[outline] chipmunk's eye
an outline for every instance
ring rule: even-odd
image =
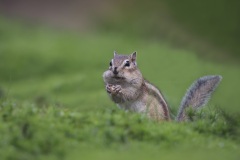
[[[112,66],[112,62],[110,60],[110,66]]]
[[[130,62],[128,61],[126,61],[124,66],[129,67],[130,66]]]

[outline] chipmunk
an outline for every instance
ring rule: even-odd
[[[136,60],[137,53],[135,52],[129,55],[121,55],[114,51],[114,58],[110,61],[110,65],[108,70],[103,73],[103,79],[105,83],[107,93],[110,97],[119,107],[123,109],[145,114],[151,119],[159,121],[165,120],[167,121],[171,120],[168,104],[167,103],[159,89],[144,79],[142,74],[138,68]],[[183,98],[179,108],[178,114],[176,118],[177,121],[182,121],[187,120],[187,116],[184,110],[188,107],[192,107],[193,109],[197,109],[205,105],[208,101],[211,95],[221,81],[222,77],[218,75],[211,75],[202,77],[197,80],[192,84]]]

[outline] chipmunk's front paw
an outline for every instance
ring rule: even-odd
[[[106,85],[106,91],[110,94],[116,94],[121,93],[121,89],[122,89],[120,85],[113,85],[110,84]]]
[[[106,86],[106,90],[108,93],[112,93],[111,92],[112,88],[111,90],[112,86],[113,85],[107,84]]]

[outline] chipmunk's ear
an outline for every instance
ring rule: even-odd
[[[116,50],[115,52],[114,50],[114,56],[118,55],[117,54]]]
[[[137,52],[135,52],[137,51],[133,52],[130,56],[131,61],[135,63],[136,62]]]

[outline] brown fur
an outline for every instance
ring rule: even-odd
[[[103,75],[104,81],[106,85],[107,90],[111,99],[116,103],[117,103],[119,107],[127,110],[131,110],[136,112],[145,113],[152,119],[159,120],[168,120],[170,119],[168,106],[161,93],[156,87],[146,81],[137,67],[136,62],[136,52],[128,56],[123,55],[119,55],[115,53],[114,57],[112,61],[112,65]],[[123,66],[126,60],[130,61],[130,67]],[[118,74],[113,73],[114,68],[117,68]],[[117,79],[113,77],[122,77]]]

